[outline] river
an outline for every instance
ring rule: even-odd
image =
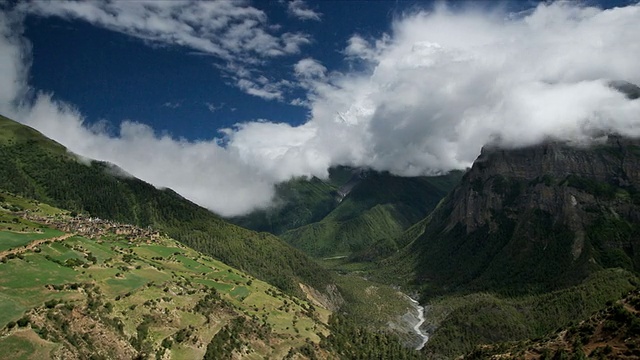
[[[414,350],[420,350],[424,347],[430,337],[420,329],[420,328],[425,321],[424,313],[425,311],[424,307],[419,304],[419,302],[407,296],[418,312],[418,322],[413,328],[416,334],[422,339],[420,344]]]

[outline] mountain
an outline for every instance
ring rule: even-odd
[[[640,140],[611,135],[589,146],[550,141],[540,145],[515,149],[486,147],[459,183],[428,216],[407,230],[397,241],[409,244],[393,256],[377,263],[371,273],[378,280],[412,287],[421,293],[421,301],[428,310],[424,327],[431,335],[424,351],[434,357],[452,358],[471,351],[479,345],[538,338],[576,321],[582,320],[638,286],[640,261]]]
[[[325,181],[317,178],[292,180],[281,184],[277,187],[277,207],[259,211],[230,221],[252,229],[269,231],[279,236],[295,247],[313,256],[319,257],[352,255],[354,260],[371,260],[391,254],[404,244],[396,244],[395,239],[416,222],[426,216],[460,179],[462,172],[456,171],[446,175],[426,177],[400,177],[383,172],[345,167],[331,168],[329,178]]]
[[[538,146],[516,149],[485,148],[460,183],[428,218],[418,224],[408,232],[414,239],[408,247],[391,262],[406,269],[415,265],[416,282],[435,292],[445,289],[491,289],[513,294],[552,290],[576,284],[593,272],[604,268],[619,267],[633,271],[640,270],[640,141],[610,136],[594,146],[571,146],[565,143],[549,142]]]
[[[0,157],[3,161],[0,167],[0,188],[62,208],[96,217],[135,225],[145,228],[150,226],[189,246],[270,283],[291,294],[304,295],[298,283],[305,283],[323,292],[332,289],[331,275],[300,251],[293,248],[271,234],[254,232],[229,223],[207,210],[185,199],[169,189],[160,190],[147,183],[130,176],[113,165],[103,162],[82,160],[35,130],[4,117],[0,117]]]
[[[204,256],[223,261],[219,266],[208,262],[205,267],[232,267],[231,271],[243,274],[244,279],[231,281],[239,288],[245,280],[260,285],[253,278],[265,280],[276,287],[288,303],[301,301],[292,295],[310,299],[316,307],[335,309],[344,302],[330,272],[319,266],[305,255],[269,233],[257,233],[228,223],[214,214],[188,201],[169,189],[160,190],[135,178],[111,164],[81,158],[32,129],[6,118],[0,118],[0,189],[30,199],[49,211],[48,203],[69,211],[69,216],[130,225],[142,230],[166,235],[182,244],[168,242],[153,250],[163,254],[126,259],[155,262],[168,261],[167,268],[179,267],[173,254],[172,248],[187,245]],[[288,332],[295,330],[296,335],[277,334],[263,339],[262,324],[254,321],[273,314],[272,307],[283,308],[283,299],[261,295],[258,289],[255,296],[267,303],[262,307],[249,307],[249,320],[246,307],[241,307],[245,320],[233,320],[222,327],[221,338],[215,341],[214,357],[220,353],[243,357],[261,358],[267,356],[282,357],[278,349],[290,348],[289,357],[298,358],[415,358],[418,354],[402,345],[409,340],[411,329],[395,329],[392,333],[374,326],[366,326],[337,314],[311,330],[306,330],[311,341],[298,348],[292,337],[305,333],[301,329],[284,325],[286,320],[275,321]],[[151,318],[126,319],[124,332],[112,317],[101,317],[101,309],[81,307],[69,313],[70,307],[64,304],[46,319],[42,319],[42,303],[53,299],[37,296],[23,306],[11,309],[5,334],[20,333],[19,339],[8,336],[7,348],[19,350],[39,348],[47,341],[47,350],[58,349],[61,342],[72,351],[63,356],[87,357],[92,346],[97,349],[107,343],[101,338],[102,345],[93,343],[96,339],[82,330],[84,325],[109,331],[109,341],[119,342],[127,352],[106,357],[128,356],[141,345],[138,330],[145,336],[152,336],[147,346],[158,352],[175,342],[172,334],[165,343],[162,337],[173,333],[168,329],[156,329],[166,322],[174,321],[173,310],[164,308],[168,313],[153,313]],[[77,278],[86,279],[85,258],[94,256],[77,247],[74,254],[65,252],[62,258],[53,257],[45,262],[29,262],[33,278],[46,278],[52,266],[81,266],[80,274],[65,272],[68,276],[57,281],[74,287]],[[136,287],[140,281],[155,281],[129,266],[123,257],[116,274],[105,273],[104,281],[112,282],[129,276],[128,271],[132,270],[134,282],[124,281],[123,285]],[[393,295],[394,303],[384,307],[385,316],[401,316],[411,304],[399,293]],[[179,334],[193,334],[192,343],[202,352],[208,338],[221,327],[204,329],[205,335],[193,329],[194,325]],[[127,242],[127,248],[108,248],[118,253],[107,257],[116,261],[134,245]],[[3,292],[20,292],[20,283],[15,281],[1,286]],[[11,214],[18,214],[29,209],[25,203],[10,205]],[[184,276],[193,283],[202,283],[205,271]],[[49,323],[57,318],[70,316],[79,323]],[[284,306],[284,311],[294,311],[294,322],[303,320],[300,311]],[[371,286],[362,289],[377,302],[384,302],[386,297],[369,295]],[[188,295],[207,290],[196,286],[185,290]],[[21,328],[35,319],[35,333]],[[347,311],[361,313],[362,304],[358,303]],[[141,306],[139,297],[126,306],[136,307]],[[75,241],[68,246],[90,246],[91,241],[79,244]],[[14,299],[0,299],[0,305],[14,303]],[[99,298],[103,305],[113,302],[113,298]],[[185,267],[202,268],[186,259]],[[344,184],[350,187],[351,176],[345,176]],[[50,343],[49,332],[55,333],[54,345]],[[256,348],[255,353],[245,352],[246,347]],[[221,312],[238,311],[222,306]],[[254,293],[251,287],[249,293],[240,292],[250,298]],[[380,284],[384,294],[393,292]],[[14,215],[10,215],[7,222],[12,223]],[[6,258],[10,262],[16,259],[11,256]],[[348,293],[357,296],[359,290]],[[87,323],[86,315],[94,320]],[[91,298],[99,295],[94,291]],[[396,334],[404,336],[401,341]]]
[[[338,314],[332,314],[314,299],[307,301],[288,294],[243,272],[188,247],[155,230],[72,213],[41,202],[0,191],[0,347],[4,356],[14,359],[236,359],[286,358],[290,359],[385,358],[417,359],[417,352],[403,347],[396,336],[359,327]]]

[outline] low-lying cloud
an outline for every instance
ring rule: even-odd
[[[308,105],[311,117],[300,127],[268,120],[248,122],[223,131],[209,141],[191,142],[158,134],[146,125],[124,121],[117,138],[85,125],[79,111],[42,93],[27,102],[28,45],[9,15],[1,16],[0,57],[12,68],[0,71],[3,82],[11,84],[0,92],[0,111],[36,128],[79,154],[115,163],[132,174],[161,187],[171,187],[184,196],[223,215],[238,215],[270,203],[274,184],[294,176],[326,176],[328,167],[341,164],[374,168],[408,176],[444,172],[469,166],[486,143],[517,147],[552,139],[586,142],[596,133],[603,131],[640,137],[640,100],[631,100],[609,86],[610,80],[624,80],[640,85],[640,41],[640,4],[607,10],[581,6],[576,2],[543,3],[525,14],[510,15],[497,10],[452,10],[443,5],[428,12],[411,13],[395,20],[391,32],[375,40],[356,33],[343,49],[345,61],[356,61],[365,71],[338,73],[307,57],[290,70],[307,93],[307,99],[290,100]]]

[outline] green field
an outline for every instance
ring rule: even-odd
[[[32,241],[37,240],[50,238],[59,236],[63,234],[62,232],[56,230],[50,229],[43,229],[43,233],[18,233],[10,231],[0,231],[0,251],[8,250],[14,248],[26,245]]]

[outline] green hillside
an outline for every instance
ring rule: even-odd
[[[254,211],[247,215],[238,217],[230,218],[229,221],[243,227],[257,231],[264,231],[279,235],[290,229],[296,228],[320,220],[335,208],[338,203],[337,198],[337,187],[333,184],[314,177],[310,179],[304,178],[293,179],[276,186],[275,205],[269,208]]]
[[[357,324],[339,315],[333,315],[312,298],[313,303],[292,296],[243,272],[196,251],[156,231],[116,222],[82,216],[71,217],[71,212],[0,191],[0,350],[11,359],[226,359],[248,358],[253,359],[348,359],[371,358],[417,359],[419,354],[404,347],[396,335]]]
[[[191,358],[230,358],[234,354],[280,358],[306,347],[320,354],[319,344],[324,335],[330,334],[327,324],[330,312],[287,294],[268,284],[158,233],[123,224],[80,217],[72,218],[69,213],[29,200],[3,193],[0,202],[0,346],[6,356],[11,351],[13,359],[63,358],[67,359],[148,358],[182,359]],[[60,231],[66,227],[72,231]]]
[[[228,223],[209,211],[194,204],[168,189],[160,190],[147,183],[134,178],[118,176],[111,164],[93,161],[89,164],[81,163],[62,146],[46,138],[36,131],[4,117],[0,117],[0,158],[4,159],[0,171],[0,188],[79,213],[145,227],[150,226],[193,248],[277,286],[288,293],[300,293],[299,282],[304,282],[321,290],[332,281],[330,274],[312,261],[307,256],[270,234],[253,232]]]
[[[329,169],[329,178],[325,180],[314,177],[310,178],[304,177],[291,179],[276,185],[274,205],[268,208],[256,210],[246,215],[230,218],[229,221],[243,227],[257,231],[266,231],[279,236],[286,231],[319,221],[338,206],[342,197],[339,193],[340,189],[349,183],[357,183],[359,179],[359,172],[352,168],[344,166],[338,166]]]
[[[530,359],[585,359],[589,358],[600,359],[636,359],[640,357],[640,291],[636,290],[631,292],[619,301],[610,303],[608,307],[594,314],[586,320],[559,329],[555,332],[539,338],[515,342],[503,343],[492,346],[480,346],[463,358],[465,359],[503,359],[512,360],[525,358]]]
[[[461,176],[461,172],[453,172],[445,176],[404,178],[384,173],[370,172],[354,187],[337,207],[320,221],[284,233],[280,236],[294,246],[314,256],[327,256],[350,255],[353,260],[362,261],[371,261],[394,253],[399,247],[396,240],[406,229],[427,215],[457,182]]]
[[[268,231],[278,235],[292,245],[313,256],[319,257],[352,255],[354,260],[374,260],[395,252],[398,248],[395,239],[414,223],[425,217],[446,194],[452,189],[462,176],[461,171],[442,176],[406,178],[373,171],[358,170],[346,167],[332,168],[326,182],[316,178],[291,180],[277,186],[277,205],[273,208],[254,212],[246,216],[233,219],[231,221],[255,230]]]
[[[638,286],[638,278],[630,272],[619,269],[608,269],[594,273],[579,285],[551,292],[524,296],[506,296],[489,292],[481,292],[464,295],[456,295],[442,296],[431,302],[427,319],[428,324],[436,329],[431,338],[426,349],[428,353],[452,358],[471,351],[480,344],[491,344],[528,339],[539,339],[561,327],[567,327],[589,317],[593,313],[604,308],[607,304],[617,300]]]

